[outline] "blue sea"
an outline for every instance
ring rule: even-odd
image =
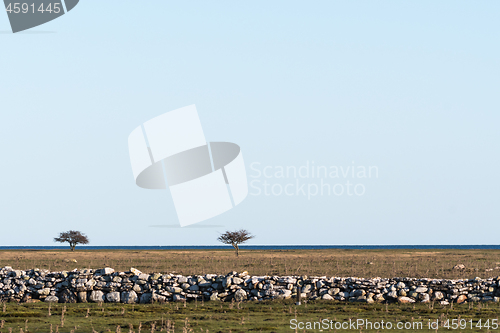
[[[239,249],[254,250],[306,250],[329,249],[350,249],[354,250],[359,249],[420,249],[424,250],[433,249],[460,249],[464,250],[473,249],[500,249],[500,245],[241,245]],[[229,246],[196,246],[191,246],[77,246],[77,249],[86,250],[203,250],[226,249],[233,249]],[[0,246],[0,250],[61,250],[68,249],[68,246]]]

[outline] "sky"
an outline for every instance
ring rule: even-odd
[[[498,244],[500,231],[499,195],[500,141],[499,121],[500,59],[499,1],[438,1],[152,1],[82,0],[71,12],[51,22],[24,32],[12,34],[6,13],[0,13],[0,111],[2,123],[0,134],[0,246],[54,245],[53,240],[60,231],[79,230],[89,235],[91,245],[215,245],[221,232],[243,228],[257,236],[247,244],[278,245],[365,245]],[[250,192],[246,200],[228,212],[188,228],[180,228],[169,190],[144,190],[135,185],[127,147],[128,135],[140,124],[166,112],[195,103],[207,140],[235,142],[240,146],[246,166]],[[329,172],[312,178],[312,170],[320,165]]]

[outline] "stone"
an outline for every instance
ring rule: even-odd
[[[302,287],[302,291],[301,291],[302,293],[306,293],[306,294],[312,291],[313,287],[312,285],[308,284],[307,284]]]
[[[166,289],[168,292],[173,293],[180,293],[184,290],[181,288],[177,287],[173,287],[167,286]]]
[[[121,293],[121,302],[127,304],[132,304],[137,303],[138,299],[138,297],[135,291],[131,290],[132,291],[125,291]]]
[[[91,292],[89,299],[92,302],[98,303],[100,302],[104,302],[105,300],[105,296],[103,292],[101,291],[97,291],[95,290]]]
[[[414,303],[417,302],[413,299],[409,297],[403,296],[398,298],[398,302],[404,304],[410,303]]]
[[[461,304],[467,301],[467,295],[460,295],[456,300],[456,302],[457,304]]]
[[[230,277],[225,278],[222,282],[222,286],[225,288],[228,288],[232,283],[232,278]]]
[[[356,297],[363,296],[366,294],[365,290],[359,289],[355,290],[354,289],[351,295],[352,297]]]
[[[149,275],[147,274],[141,273],[140,275],[139,273],[138,279],[140,280],[147,281],[149,279]]]
[[[199,291],[200,289],[198,285],[193,285],[188,288],[190,291]]]
[[[456,265],[452,268],[455,270],[462,270],[466,269],[466,266],[463,264],[460,264]]]
[[[76,296],[75,293],[67,289],[64,289],[61,293],[60,291],[58,298],[59,298],[59,302],[64,303],[77,303],[77,301],[78,301]]]
[[[114,273],[116,271],[112,268],[107,267],[105,268],[104,268],[100,270],[100,274],[105,275],[110,275]]]
[[[234,295],[234,300],[238,302],[239,302],[243,301],[247,299],[247,295],[245,291],[246,290],[240,289],[236,291]]]
[[[218,294],[219,293],[215,292],[211,294],[210,297],[210,301],[217,301],[219,300],[218,295]]]
[[[392,291],[388,293],[387,292],[387,296],[396,299],[394,298],[398,298],[398,295],[396,291]]]
[[[420,292],[419,297],[420,302],[425,303],[431,302],[430,301],[430,295],[426,293],[421,293]]]
[[[179,302],[186,301],[186,298],[182,295],[178,294],[174,294],[173,297],[173,301],[175,302]]]
[[[423,286],[418,286],[415,291],[417,293],[426,293],[428,290],[428,288]]]
[[[38,290],[38,294],[41,296],[47,296],[49,295],[51,291],[50,288],[45,288]]]
[[[141,295],[140,299],[140,303],[142,304],[146,304],[151,303],[152,298],[152,294],[150,293],[145,293]]]
[[[333,296],[337,295],[340,291],[340,289],[338,288],[331,288],[328,290],[328,294],[332,296]]]
[[[53,303],[57,303],[59,302],[59,298],[55,296],[47,296],[44,301],[45,302]]]
[[[167,297],[164,296],[156,293],[152,293],[152,297],[151,298],[152,302],[161,303],[165,303],[167,301]]]
[[[323,300],[334,300],[334,298],[330,295],[327,293],[328,294],[324,294],[322,297]]]
[[[245,281],[242,279],[237,277],[233,277],[232,279],[232,283],[236,285],[242,284]]]
[[[78,301],[81,303],[87,303],[87,293],[86,291],[82,291],[77,293]]]
[[[120,293],[118,292],[109,292],[106,296],[107,301],[111,303],[119,303],[120,301]]]
[[[437,301],[444,299],[444,296],[442,292],[438,291],[437,291],[433,293],[433,299],[435,300],[439,300]]]
[[[94,287],[95,286],[97,282],[92,278],[93,279],[88,280],[85,284],[86,287],[90,289]]]
[[[137,276],[141,274],[143,273],[139,270],[134,268],[130,268],[130,272]]]

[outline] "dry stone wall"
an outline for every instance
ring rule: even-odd
[[[378,302],[398,302],[402,303],[427,302],[438,302],[442,304],[473,302],[500,302],[500,277],[490,279],[452,280],[401,278],[384,279],[380,278],[367,279],[359,278],[288,276],[251,276],[246,272],[232,272],[226,275],[209,274],[186,276],[171,274],[146,274],[132,268],[127,272],[115,272],[113,268],[75,270],[68,272],[52,272],[45,270],[34,269],[25,271],[5,267],[0,270],[0,301],[33,302],[40,301],[66,303],[86,302],[137,303],[198,301],[253,301],[296,298],[298,291],[302,300],[321,299],[331,301],[342,301],[371,303]]]

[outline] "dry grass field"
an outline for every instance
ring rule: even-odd
[[[145,272],[174,272],[186,275],[212,273],[225,274],[231,271],[246,271],[254,275],[296,275],[376,277],[412,277],[445,278],[454,279],[480,277],[484,278],[500,276],[500,250],[341,250],[337,249],[317,250],[242,250],[238,259],[231,250],[160,250],[156,251],[112,250],[80,250],[74,252],[59,250],[55,251],[41,250],[0,250],[0,267],[11,266],[16,269],[26,269],[37,268],[57,271],[90,268],[112,267],[116,270],[126,271],[133,267]],[[464,264],[466,269],[462,270],[452,269],[457,264]]]

